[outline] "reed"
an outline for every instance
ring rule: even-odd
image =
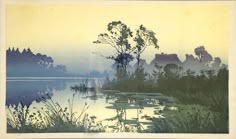
[[[86,112],[86,111],[89,107],[89,105],[85,103],[80,113],[74,112],[73,110],[73,106],[75,94],[74,93],[72,99],[68,99],[68,107],[62,107],[58,102],[54,102],[51,98],[43,100],[42,103],[44,103],[44,107],[39,108],[33,107],[33,109],[29,107],[25,106],[23,106],[20,104],[17,106],[12,106],[6,107],[7,115],[7,132],[10,133],[25,133],[29,132],[32,133],[37,132],[35,133],[42,132],[105,132],[105,128],[102,124],[101,122],[96,122],[96,117],[94,116],[89,116]]]

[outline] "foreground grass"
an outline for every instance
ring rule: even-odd
[[[150,120],[154,123],[149,128],[149,132],[158,133],[228,133],[228,120],[222,117],[220,113],[209,110],[209,108],[198,105],[177,105],[177,109],[175,110],[164,109],[163,114],[164,118],[145,117],[145,118]]]
[[[6,108],[7,112],[7,133],[45,133],[68,132],[105,132],[107,127],[102,125],[102,122],[96,122],[96,116],[90,116],[85,112],[89,107],[86,103],[79,114],[73,111],[74,94],[72,98],[68,100],[68,107],[62,108],[59,103],[53,101],[49,96],[45,99],[40,102],[44,102],[44,107],[38,108],[30,108],[19,104],[18,106],[11,106]],[[171,104],[171,106],[166,105],[165,109],[158,112],[157,114],[163,116],[163,118],[157,117],[146,116],[142,117],[148,119],[152,123],[147,129],[143,129],[137,132],[145,133],[143,132],[152,133],[228,133],[228,113],[227,104],[222,95],[212,100],[208,98],[209,105],[206,106],[197,104],[189,104],[189,102],[186,102],[187,104]],[[126,129],[123,132],[132,132]],[[118,126],[113,128],[117,129]],[[222,99],[222,102],[218,101]],[[174,106],[174,109],[170,108]]]
[[[73,98],[68,100],[70,106],[63,108],[58,104],[60,103],[54,102],[51,98],[41,101],[44,103],[45,107],[37,108],[30,109],[30,108],[25,106],[25,107],[19,104],[18,106],[11,106],[6,108],[7,112],[7,132],[10,133],[29,133],[52,132],[105,132],[105,128],[103,126],[101,122],[96,122],[96,117],[94,116],[89,116],[86,112],[86,111],[89,107],[86,103],[83,108],[79,114],[75,112],[73,112],[73,102],[74,96],[73,94]]]

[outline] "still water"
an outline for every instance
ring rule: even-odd
[[[134,125],[138,123],[141,124],[143,129],[147,129],[151,122],[142,117],[148,116],[155,117],[163,117],[161,112],[166,106],[170,107],[174,102],[173,98],[167,97],[159,93],[149,93],[123,92],[103,90],[98,89],[103,84],[103,79],[93,78],[86,79],[82,78],[55,78],[47,77],[49,78],[41,77],[26,77],[24,78],[8,78],[6,87],[7,91],[6,98],[6,105],[8,106],[21,105],[29,107],[31,110],[34,107],[40,108],[44,106],[42,100],[47,98],[42,96],[49,95],[54,102],[58,102],[62,108],[68,107],[69,103],[74,95],[73,110],[74,111],[80,114],[85,104],[90,106],[86,111],[90,116],[95,116],[97,121],[102,121],[103,125],[107,126],[109,132],[113,128],[117,121],[113,119],[119,114],[122,114],[123,122],[126,124]],[[95,90],[85,91],[75,91],[70,87],[81,84],[87,80],[88,86],[95,87],[97,88]]]

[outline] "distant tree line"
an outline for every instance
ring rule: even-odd
[[[97,40],[92,42],[96,44],[108,45],[114,49],[114,53],[110,54],[111,55],[103,56],[107,59],[113,60],[114,62],[116,72],[115,76],[117,80],[121,82],[127,78],[129,73],[128,67],[130,67],[129,63],[135,59],[136,61],[134,73],[139,73],[148,69],[143,65],[145,60],[141,58],[141,54],[150,46],[152,46],[157,49],[159,48],[158,41],[156,37],[156,33],[153,31],[147,28],[143,25],[141,25],[133,32],[127,25],[120,21],[113,21],[107,24],[107,32],[99,34]],[[186,54],[186,58],[184,62],[179,62],[177,65],[184,69],[184,71],[191,70],[199,74],[201,70],[218,70],[222,68],[227,68],[226,64],[222,64],[221,59],[218,57],[213,58],[207,51],[204,46],[199,46],[194,49],[195,57],[191,54]],[[156,62],[155,59],[150,63],[151,69],[154,64],[158,64],[163,67],[167,64],[177,64],[168,60],[173,60],[172,58],[176,58],[177,62],[179,60],[176,54],[172,55],[167,55],[163,54],[157,56],[162,57],[162,61]],[[175,56],[177,57],[172,57]]]
[[[66,66],[62,65],[54,65],[53,62],[54,62],[53,58],[44,54],[39,53],[35,54],[29,49],[31,48],[25,49],[24,48],[22,52],[19,51],[19,48],[16,48],[16,50],[13,46],[12,50],[10,47],[6,52],[7,60],[7,76],[64,76],[66,73]]]

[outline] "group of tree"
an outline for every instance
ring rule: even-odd
[[[113,60],[115,65],[116,65],[116,74],[117,80],[118,80],[122,81],[126,76],[127,78],[127,67],[132,60],[136,59],[137,61],[137,65],[138,65],[136,70],[140,70],[142,69],[142,65],[140,64],[141,56],[141,55],[145,50],[148,46],[153,46],[156,48],[160,48],[157,44],[157,39],[154,32],[153,31],[148,29],[142,25],[141,24],[137,30],[136,28],[135,35],[134,34],[134,33],[128,26],[120,21],[111,21],[107,26],[107,33],[102,33],[98,35],[98,39],[93,43],[100,44],[105,44],[110,46],[115,49],[115,53],[109,56],[106,56],[107,59],[109,59]]]
[[[159,92],[165,93],[172,96],[175,96],[184,102],[189,103],[203,104],[227,115],[227,112],[221,112],[223,111],[227,111],[228,101],[228,70],[226,65],[221,63],[221,59],[217,57],[213,60],[212,55],[202,46],[195,48],[194,52],[196,56],[190,55],[186,55],[186,60],[179,64],[170,63],[163,65],[159,65],[156,62],[153,72],[148,74],[140,63],[142,54],[148,46],[153,46],[156,48],[160,48],[157,44],[157,39],[154,32],[141,25],[136,31],[135,36],[128,26],[119,21],[114,21],[108,24],[108,33],[103,33],[98,35],[98,39],[93,43],[107,44],[114,48],[115,52],[113,55],[105,57],[108,59],[113,59],[116,66],[116,78],[111,80],[107,78],[102,88],[107,89],[124,91]],[[126,70],[127,66],[135,57],[137,61],[137,69],[132,72]],[[194,71],[197,67],[199,72]]]
[[[199,46],[194,49],[194,54],[196,55],[195,57],[191,54],[186,54],[186,58],[182,65],[185,70],[186,70],[190,69],[196,72],[200,73],[201,70],[214,70],[216,71],[223,68],[227,68],[227,65],[223,63],[222,62],[220,57],[215,57],[215,58],[206,50],[204,46]]]
[[[136,29],[135,33],[125,24],[120,21],[111,21],[107,26],[107,33],[102,33],[98,35],[98,39],[93,43],[99,44],[108,45],[116,51],[111,55],[104,57],[110,59],[114,61],[114,65],[116,65],[116,74],[115,74],[117,82],[123,82],[129,78],[129,75],[139,80],[145,80],[149,76],[147,72],[145,72],[145,67],[143,67],[143,60],[140,55],[145,51],[148,46],[153,46],[156,48],[160,48],[157,44],[158,41],[155,35],[154,31],[148,29],[141,24],[138,29]],[[166,69],[175,70],[176,66],[178,67],[178,72],[188,71],[189,70],[196,73],[198,75],[204,70],[210,70],[217,71],[223,68],[227,68],[227,66],[221,63],[221,58],[217,57],[213,60],[212,55],[208,53],[204,46],[200,46],[195,48],[194,52],[196,56],[186,54],[186,58],[184,62],[180,62],[177,65],[171,62],[164,65],[157,65],[161,68],[165,70],[167,76],[176,76]],[[136,69],[131,74],[127,69],[127,67],[132,60],[136,59]],[[155,65],[158,64],[160,63],[155,63]]]
[[[187,54],[185,55],[186,57],[184,61],[183,62],[179,59],[177,54],[168,54],[161,52],[163,53],[156,53],[154,59],[149,63],[147,63],[145,59],[140,59],[139,65],[142,65],[146,72],[150,74],[152,73],[155,68],[155,64],[159,64],[158,65],[163,67],[168,64],[175,64],[182,67],[184,71],[191,70],[195,72],[197,73],[195,74],[200,74],[201,70],[214,70],[216,71],[222,68],[227,68],[227,65],[223,64],[220,57],[215,57],[215,58],[206,50],[204,46],[200,46],[198,47],[197,47],[193,50],[194,54]],[[128,70],[131,71],[135,71],[137,68],[138,63],[136,61],[136,63],[132,65],[128,65]]]
[[[16,48],[16,50],[13,46],[12,50],[10,47],[6,52],[7,68],[7,76],[64,76],[66,73],[66,66],[62,65],[53,65],[54,61],[52,57],[39,53],[35,54],[29,49],[31,48],[25,49],[24,48],[22,52],[20,52],[19,48]]]

